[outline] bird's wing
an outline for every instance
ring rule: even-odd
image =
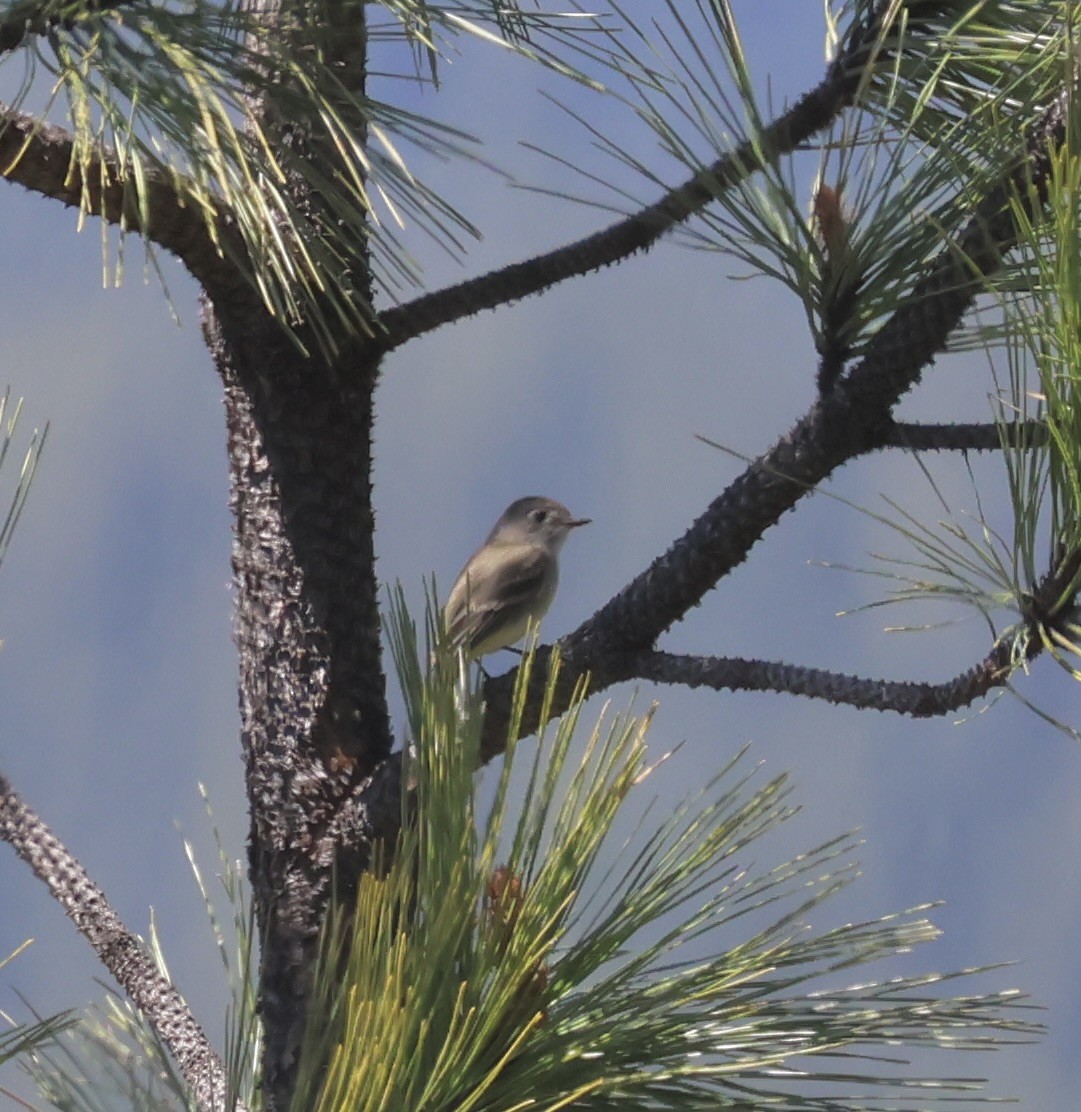
[[[446,630],[452,644],[481,644],[497,628],[515,618],[523,608],[528,608],[536,598],[550,564],[550,556],[542,547],[522,546],[528,550],[515,554],[514,561],[492,562],[496,565],[480,569],[479,574],[461,575],[455,585],[445,608]]]

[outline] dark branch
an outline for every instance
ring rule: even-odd
[[[768,691],[801,695],[835,704],[922,717],[940,716],[963,708],[1005,682],[1012,670],[1009,647],[1000,643],[979,663],[954,679],[940,684],[867,678],[782,662],[684,655],[655,651],[642,654],[636,662],[637,677],[660,683],[697,687],[704,686],[717,690]]]
[[[897,422],[891,425],[878,447],[885,448],[903,448],[920,451],[994,451],[1004,448],[1029,448],[1045,446],[1048,442],[1048,429],[1044,422],[1037,420],[1023,420],[1001,425],[990,423],[913,424]]]
[[[835,385],[783,439],[746,469],[665,553],[564,641],[561,679],[552,707],[554,715],[566,710],[577,678],[589,674],[591,692],[639,676],[638,663],[652,654],[657,637],[687,613],[720,579],[740,564],[769,527],[840,465],[868,451],[889,446],[897,428],[889,412],[902,395],[918,383],[925,368],[931,364],[1006,253],[1017,245],[1017,232],[1008,208],[1011,196],[1018,192],[1030,205],[1043,204],[1049,168],[1048,148],[1061,145],[1066,139],[1066,110],[1072,90],[1065,90],[1038,121],[1024,155],[987,194],[955,244],[948,244],[913,291],[912,297],[893,314],[868,345],[864,359]],[[371,843],[374,837],[392,837],[397,821],[396,800],[386,798],[387,784],[398,785],[398,767],[364,780],[343,807],[339,821],[345,846]],[[481,745],[484,763],[505,751],[516,670],[487,680],[484,690],[487,711]],[[971,672],[953,682],[952,699],[974,700],[1003,669],[995,650]],[[540,648],[522,721],[523,735],[538,728],[550,647]],[[389,827],[369,825],[384,820],[394,824]]]
[[[863,360],[837,383],[785,437],[737,478],[668,550],[566,640],[566,695],[575,677],[589,671],[594,691],[633,677],[635,658],[652,649],[657,637],[685,615],[724,576],[740,564],[766,531],[841,464],[881,445],[893,426],[890,411],[903,394],[915,386],[984,286],[1018,238],[1009,203],[1018,194],[1031,205],[1042,203],[1050,170],[1049,147],[1061,145],[1066,139],[1066,110],[1072,90],[1065,90],[1039,119],[1023,157],[983,199],[956,244],[947,244],[909,299],[888,320],[869,343]],[[487,758],[502,751],[506,738],[512,676],[494,678],[485,688],[489,708],[481,750]],[[528,732],[536,728],[542,693],[540,681],[533,684],[523,728]],[[568,704],[556,700],[557,714]]]
[[[162,974],[140,940],[127,928],[87,873],[35,813],[24,804],[7,779],[0,774],[0,835],[47,887],[174,1057],[195,1101],[203,1112],[224,1112],[228,1087],[224,1067],[180,994]]]
[[[1022,194],[1029,179],[1039,190],[1049,172],[1048,141],[1064,142],[1067,93],[1063,93],[1041,120],[1027,156],[980,204],[957,244],[948,244],[912,293],[868,344],[865,358],[772,449],[748,467],[671,548],[569,639],[571,649],[597,641],[642,651],[692,607],[726,574],[738,565],[770,526],[841,464],[881,442],[894,425],[889,412],[899,399],[916,385],[983,288],[986,278],[1000,268],[1002,256],[1016,245],[1017,233],[1009,207],[1011,195]]]
[[[877,5],[865,22],[854,24],[846,44],[829,68],[821,83],[758,134],[696,173],[658,201],[596,233],[551,252],[425,295],[379,314],[384,331],[381,341],[387,351],[448,323],[542,292],[565,280],[599,270],[652,247],[662,237],[777,156],[792,151],[827,126],[852,100],[870,64],[881,64],[901,40],[884,41],[883,24],[889,5]],[[924,5],[928,17],[951,8],[949,0],[932,0]],[[908,29],[923,29],[914,20]]]
[[[380,340],[388,351],[446,324],[540,293],[566,280],[591,273],[645,251],[724,192],[760,168],[762,154],[749,142],[698,172],[659,201],[601,231],[542,255],[431,293],[379,314],[384,333]],[[787,152],[827,125],[845,105],[846,83],[828,78],[767,130],[763,146]]]
[[[22,19],[9,19],[0,21],[0,56],[19,48],[28,37],[41,37],[59,29],[72,29],[76,24],[76,19],[70,15],[60,19],[49,12],[53,5],[44,2],[36,12],[29,12],[24,7]],[[132,3],[134,0],[112,0],[110,4],[99,3],[94,0],[90,0],[84,10],[99,13],[118,9]]]
[[[765,691],[801,695],[841,705],[922,717],[936,717],[958,711],[1006,684],[1015,670],[1040,655],[1047,643],[1046,631],[1061,627],[1066,634],[1081,579],[1081,553],[1080,549],[1059,559],[1057,566],[1022,600],[1025,628],[997,641],[982,660],[950,681],[935,683],[874,679],[781,662],[718,657],[706,657],[649,650],[624,660],[621,678],[719,690]],[[352,845],[362,830],[361,842],[369,845],[374,831],[387,840],[395,835],[400,821],[401,753],[395,753],[346,801],[321,846],[320,855],[329,863],[342,840]],[[488,680],[484,692],[489,704],[480,757],[485,764],[506,748],[510,698],[518,669]],[[588,670],[567,660],[560,676],[555,704],[566,707],[576,678]],[[545,683],[552,646],[538,648],[533,674]],[[536,706],[529,706],[523,733],[536,728]],[[609,682],[592,685],[594,692],[608,686]]]
[[[27,37],[46,33],[48,28],[43,21],[28,20],[8,20],[0,21],[0,56],[16,49],[24,42]]]
[[[1005,684],[1016,669],[1041,654],[1046,643],[1045,631],[1057,628],[1064,617],[1068,620],[1081,576],[1081,550],[1064,557],[1021,601],[1025,626],[996,641],[986,656],[971,669],[942,684],[872,679],[780,662],[674,654],[660,651],[646,651],[632,664],[636,678],[691,687],[707,686],[715,689],[766,691],[803,695],[837,704],[922,717],[937,717],[960,709]]]

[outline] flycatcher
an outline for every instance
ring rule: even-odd
[[[443,611],[445,628],[452,645],[463,648],[473,660],[514,644],[524,636],[531,622],[537,623],[549,609],[558,585],[558,556],[571,530],[589,523],[591,519],[575,519],[564,505],[546,497],[530,496],[513,502],[495,524],[483,545],[472,555],[459,574]]]

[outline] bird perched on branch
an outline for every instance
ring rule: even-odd
[[[564,505],[547,497],[531,496],[512,502],[496,523],[482,546],[471,556],[459,574],[443,611],[444,627],[451,644],[474,659],[513,645],[549,610],[559,581],[558,556],[570,531],[590,522],[589,518],[574,518]]]

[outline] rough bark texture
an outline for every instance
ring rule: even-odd
[[[0,834],[48,888],[163,1042],[171,1051],[197,1105],[206,1112],[225,1112],[227,1083],[222,1063],[211,1047],[181,995],[159,971],[150,953],[138,938],[127,929],[98,886],[92,882],[81,865],[29,807],[17,796],[7,779],[0,774]]]
[[[249,860],[261,950],[260,1006],[266,1034],[263,1085],[269,1108],[285,1108],[293,1089],[318,934],[336,867],[347,886],[346,863],[338,853],[329,861],[318,852],[342,802],[389,752],[392,741],[382,668],[371,487],[373,397],[381,352],[360,336],[340,355],[301,332],[305,354],[255,298],[212,299],[203,326],[225,388],[234,536],[241,727],[251,818]],[[350,93],[363,94],[366,27],[362,5],[259,0],[270,33],[292,39],[298,51],[319,49]],[[278,109],[277,78],[262,91],[259,111],[284,148],[334,173],[339,155],[316,120],[299,119]],[[365,265],[367,229],[360,219],[354,227],[335,227],[341,254],[354,265],[328,277],[341,289],[352,289],[359,304],[370,304],[372,281]],[[294,172],[288,186],[294,202],[316,226],[334,226],[319,196]],[[363,845],[348,863],[354,871],[366,863]],[[357,117],[354,130],[361,139],[367,124]]]
[[[237,587],[236,640],[240,658],[240,710],[251,812],[250,869],[263,948],[261,1006],[267,1034],[267,1092],[285,1098],[302,1028],[313,947],[332,874],[315,852],[338,806],[357,779],[390,751],[391,737],[381,662],[370,490],[371,402],[375,366],[340,368],[316,358],[304,358],[277,327],[233,310],[208,323],[208,336],[224,382],[235,531],[233,560]]]
[[[148,234],[185,261],[207,292],[206,336],[224,385],[232,495],[242,736],[250,809],[250,873],[262,946],[260,1000],[265,1031],[264,1083],[268,1109],[283,1112],[292,1093],[316,939],[335,871],[344,882],[364,865],[372,839],[392,834],[399,819],[399,764],[393,757],[381,658],[371,494],[372,406],[384,351],[446,322],[510,302],[644,250],[758,165],[755,160],[791,150],[830,123],[857,92],[869,57],[887,60],[895,42],[879,36],[882,5],[866,5],[822,83],[768,129],[765,144],[710,166],[631,218],[546,255],[383,313],[379,338],[348,337],[334,357],[312,341],[305,355],[259,302],[238,265],[217,256],[197,218],[178,208],[165,180],[154,183]],[[948,250],[869,346],[859,367],[832,367],[822,396],[808,414],[708,506],[689,530],[570,638],[557,710],[565,705],[576,677],[588,670],[595,690],[639,674],[691,684],[712,682],[704,665],[653,653],[655,640],[745,558],[764,533],[835,468],[860,454],[897,442],[891,408],[917,383],[1013,240],[1004,207],[1010,185],[1046,172],[1045,139],[1061,138],[1065,98],[1049,115],[1022,171],[1008,173],[953,250]],[[347,87],[363,89],[364,41],[356,4],[311,7],[295,0],[289,29],[330,58]],[[78,176],[67,175],[64,132],[24,130],[26,151],[7,177],[70,205],[80,197]],[[487,760],[505,747],[513,673],[489,680],[483,754]],[[370,301],[362,218],[355,227],[329,227],[352,254],[355,268],[327,277]],[[281,146],[309,153],[333,175],[333,157],[312,121],[281,119]],[[945,0],[912,0],[908,33],[919,32],[918,20],[965,7]],[[122,190],[92,197],[92,208],[113,221],[131,208]],[[326,231],[319,196],[294,183],[297,203]],[[25,27],[0,28],[0,49],[21,43]],[[0,137],[0,157],[20,136],[17,119]],[[770,670],[771,683],[798,682],[786,665]],[[536,724],[543,651],[536,695],[527,712],[526,729]],[[179,1058],[186,1054],[183,1029],[167,1041]],[[272,81],[263,100],[268,120],[274,117]],[[267,20],[277,19],[278,5],[266,3]],[[84,886],[85,904],[93,907],[96,894]],[[835,695],[835,677],[819,688]]]

